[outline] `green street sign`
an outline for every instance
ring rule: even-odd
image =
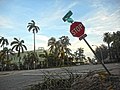
[[[67,21],[69,23],[73,23],[74,20],[72,18],[68,18]]]
[[[71,23],[73,22],[73,19],[69,17],[73,14],[72,11],[70,11],[62,18],[65,23],[67,21]]]

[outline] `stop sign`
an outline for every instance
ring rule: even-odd
[[[84,25],[80,22],[76,22],[72,23],[72,25],[70,26],[70,30],[71,34],[75,37],[79,37],[83,35],[85,30],[85,29]]]

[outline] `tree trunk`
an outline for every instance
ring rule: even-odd
[[[118,63],[119,60],[119,50],[118,52],[119,49],[117,45],[116,47],[116,54],[117,52],[116,57]]]
[[[3,44],[3,48],[4,50],[4,46]]]
[[[109,54],[109,56],[110,62],[112,57],[111,56],[110,44],[108,44]]]
[[[35,52],[35,31],[34,33],[34,54]]]
[[[21,57],[19,55],[19,65],[18,69],[20,70],[21,69],[20,66],[20,61]]]

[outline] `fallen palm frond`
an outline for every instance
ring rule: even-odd
[[[83,74],[73,73],[73,71],[68,69],[64,69],[64,71],[63,72],[55,73],[57,72],[52,73],[48,71],[47,72],[43,72],[44,74],[43,79],[44,77],[44,81],[43,82],[36,85],[34,85],[28,89],[26,90],[120,90],[120,76],[114,75],[109,76],[105,71],[97,70],[99,71],[91,71],[86,74]]]

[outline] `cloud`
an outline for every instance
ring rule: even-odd
[[[115,32],[120,30],[120,23],[119,25],[120,21],[120,9],[114,11],[110,11],[106,9],[104,9],[94,12],[96,14],[89,15],[92,17],[90,17],[84,21],[84,22],[86,26],[86,31],[87,33],[92,34],[102,35],[103,33],[108,32]],[[88,29],[88,32],[87,31]]]
[[[49,37],[48,37],[44,35],[36,35],[36,46],[37,48],[42,47],[44,47],[46,50],[48,48],[47,45]]]
[[[112,2],[108,2],[103,0],[90,0],[91,2],[91,6],[94,8],[90,11],[84,16],[82,18],[83,24],[85,25],[86,29],[86,33],[92,35],[96,35],[101,36],[104,34],[102,33],[109,32],[115,32],[120,30],[120,7],[114,6],[117,5],[117,2],[113,1],[113,2],[115,5],[113,6]]]
[[[35,22],[36,20],[38,27],[40,24],[40,35],[36,34],[36,49],[39,47],[49,48],[47,46],[47,42],[49,38],[50,34],[48,33],[52,33],[52,35],[57,35],[58,33],[54,30],[61,30],[63,31],[59,31],[59,36],[60,34],[61,36],[68,33],[69,24],[63,24],[62,17],[70,10],[77,10],[78,4],[81,5],[82,1],[76,0],[72,1],[68,1],[67,4],[62,1],[58,0],[56,0],[55,4],[52,5],[52,8],[50,7],[45,8],[45,11],[41,11],[41,9],[37,11],[38,10],[33,10],[33,8],[29,7],[22,7],[16,4],[15,6],[13,5],[12,9],[14,13],[15,16],[11,17],[14,18],[14,21],[10,19],[5,16],[0,16],[0,28],[6,28],[2,30],[4,30],[7,28],[13,28],[17,30],[14,30],[15,35],[19,35],[20,37],[20,33],[22,33],[21,35],[26,37],[22,37],[25,41],[26,46],[27,44],[28,50],[33,50],[33,36],[32,32],[30,36],[27,36],[29,35],[25,31],[21,31],[28,28],[21,28],[23,27],[27,27],[24,25],[28,23],[27,20],[32,18],[36,19]],[[101,0],[90,0],[91,2],[91,6],[94,7],[92,10],[88,11],[88,13],[82,17],[80,17],[80,21],[81,19],[86,28],[86,32],[90,38],[86,38],[89,40],[92,38],[93,40],[93,38],[98,41],[101,40],[99,37],[102,37],[104,32],[112,32],[119,31],[120,29],[120,8],[115,9],[113,10],[104,6]],[[71,41],[72,45],[69,47],[74,51],[79,47],[83,47],[85,51],[85,54],[90,55],[88,56],[92,55],[92,53],[84,41],[79,41],[78,38],[76,38]],[[98,45],[101,43],[99,42],[96,43],[94,42],[96,41],[93,41],[89,42],[91,45],[95,43],[96,45]],[[17,23],[17,22],[21,22],[22,23]],[[16,18],[19,17],[21,18]],[[45,35],[42,34],[47,34]],[[53,33],[52,31],[53,29]],[[13,35],[12,33],[11,35]],[[13,23],[14,22],[14,25]],[[62,33],[64,34],[61,34]]]
[[[66,13],[72,8],[78,4],[78,2],[73,2],[69,4],[68,5],[68,6],[65,5],[60,2],[56,2],[56,3],[53,7],[55,8],[49,11],[44,11],[42,15],[43,16],[39,16],[41,17],[39,24],[39,26],[40,24],[42,28],[53,27],[59,26],[57,25],[61,22],[58,21],[62,21],[62,16],[66,15],[64,14]]]
[[[89,57],[87,56],[92,57],[93,57],[93,53],[92,52],[88,46],[84,41],[85,40],[81,40],[81,42],[78,38],[74,38],[71,43],[71,46],[68,47],[74,52],[79,48],[84,48],[84,52],[85,56]],[[94,45],[93,42],[89,42],[89,43],[91,46]]]
[[[78,1],[75,1],[71,2],[68,6],[64,6],[62,9],[63,11],[67,11],[71,9],[77,5],[81,3]],[[66,7],[66,8],[65,9],[65,7]]]
[[[91,45],[97,45],[97,46],[101,45],[103,37],[103,34],[106,32],[113,32],[120,31],[120,8],[115,9],[111,8],[108,8],[102,5],[102,2],[99,0],[95,0],[93,1],[97,1],[93,3],[92,6],[96,7],[98,7],[92,10],[84,16],[81,18],[80,19],[83,23],[84,24],[86,29],[85,28],[85,33],[88,35],[86,39],[89,40],[90,40],[90,42],[88,41],[90,44]],[[85,55],[88,56],[94,56],[90,49],[89,48],[83,40],[81,41],[77,40],[79,39],[74,39],[71,46],[69,47],[73,50],[76,50],[77,48],[82,47],[84,48]],[[93,48],[94,50],[94,47]]]
[[[13,28],[13,24],[12,20],[11,20],[8,18],[4,16],[0,16],[0,28]]]
[[[97,7],[103,7],[102,2],[102,0],[90,0],[92,4],[91,5],[91,6],[99,8]]]
[[[49,37],[44,35],[38,34],[38,32],[35,36],[35,42],[36,50],[40,47],[44,47],[44,49],[48,49],[47,45]],[[28,51],[30,50],[33,50],[34,48],[34,39],[33,34],[29,34],[31,35],[28,35],[23,38],[22,38],[25,42],[26,47],[27,45]]]

